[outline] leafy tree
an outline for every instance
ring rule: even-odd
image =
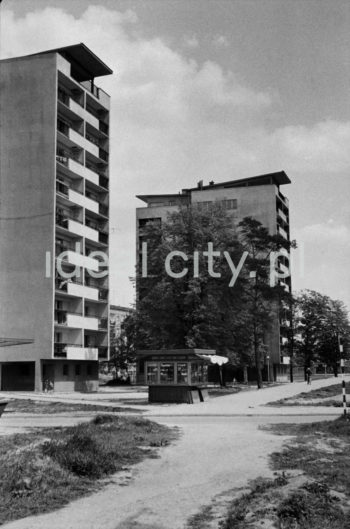
[[[333,300],[327,296],[311,290],[305,290],[298,295],[296,302],[298,308],[295,331],[298,337],[298,344],[297,352],[298,360],[307,368],[314,363],[321,362],[333,367],[335,375],[337,375],[337,366],[339,361],[342,356],[344,357],[349,346],[350,338],[350,327],[348,315],[346,308],[343,302],[337,300]],[[343,354],[340,351],[340,344],[344,348]]]
[[[246,217],[238,224],[240,240],[244,250],[248,252],[245,280],[243,313],[243,324],[250,341],[252,350],[254,354],[254,362],[257,372],[257,382],[258,388],[262,388],[262,365],[267,351],[265,339],[273,324],[277,324],[280,311],[288,309],[290,304],[290,295],[280,284],[271,285],[270,279],[271,269],[271,256],[274,264],[275,258],[270,254],[284,250],[289,254],[290,248],[296,246],[294,241],[290,242],[280,235],[271,235],[265,227],[258,221],[250,217]]]
[[[139,299],[137,305],[138,322],[137,342],[145,348],[185,348],[189,347],[214,348],[220,353],[234,356],[234,316],[238,313],[242,294],[242,283],[239,277],[232,288],[228,288],[232,275],[223,252],[228,252],[233,262],[237,264],[241,260],[242,249],[237,237],[232,219],[226,210],[215,204],[205,210],[198,205],[183,207],[168,215],[167,220],[161,224],[150,222],[144,231],[144,240],[148,245],[148,277],[141,278],[141,268],[138,272],[138,285]],[[169,253],[174,251],[181,251],[186,256],[186,260],[181,256],[174,256],[171,262],[172,273],[181,274],[185,266],[189,272],[181,277],[171,277],[165,269],[164,264]],[[218,277],[213,277],[208,273],[207,246],[212,245],[214,252],[221,252],[219,256],[214,255],[212,272]]]
[[[279,286],[271,287],[269,283],[270,265],[270,253],[284,248],[289,251],[291,244],[279,235],[271,236],[261,223],[251,218],[246,218],[236,227],[230,214],[219,205],[215,204],[205,210],[196,205],[182,207],[170,214],[165,222],[149,222],[143,232],[143,241],[148,243],[148,277],[141,277],[141,263],[137,278],[139,297],[137,304],[136,327],[136,347],[145,349],[198,347],[203,348],[214,348],[219,353],[229,356],[232,362],[256,365],[258,376],[258,387],[262,386],[261,365],[266,348],[264,338],[272,320],[276,321],[279,306],[286,297],[286,291]],[[228,287],[233,275],[223,252],[227,251],[233,263],[237,266],[245,252],[249,254],[243,268],[240,272],[233,287]],[[187,267],[189,272],[181,277],[170,277],[163,266],[167,257],[173,250],[184,252],[171,261],[172,271],[179,274]],[[212,275],[208,273],[208,247],[211,243],[217,253]],[[250,272],[255,272],[255,279],[250,278]]]
[[[126,369],[129,363],[133,363],[136,359],[135,342],[136,316],[135,312],[131,312],[121,323],[121,332],[116,336],[111,328],[111,360],[114,364],[117,370],[120,369]]]

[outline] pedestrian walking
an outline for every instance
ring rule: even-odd
[[[309,366],[306,370],[306,378],[308,386],[310,383],[311,385],[311,378],[312,372],[310,367]]]

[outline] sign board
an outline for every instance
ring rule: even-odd
[[[285,365],[290,365],[290,357],[283,357],[282,359],[282,363]]]

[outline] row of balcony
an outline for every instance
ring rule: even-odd
[[[65,358],[69,360],[96,360],[106,358],[108,357],[108,347],[105,346],[93,345],[86,347],[80,344],[71,344],[67,343],[55,342],[54,345],[54,357],[59,358]]]
[[[61,277],[55,278],[55,287],[56,291],[72,296],[82,298],[86,298],[95,301],[108,302],[108,289],[94,285],[95,286],[90,286],[86,284],[83,284],[82,279],[78,277],[67,278]]]
[[[109,131],[109,127],[107,123],[98,118],[95,114],[90,111],[88,107],[84,108],[82,100],[78,97],[74,98],[69,94],[65,91],[59,88],[58,91],[58,99],[63,105],[77,116],[85,121],[91,125],[97,130],[108,136]]]
[[[73,189],[66,183],[61,180],[56,180],[56,192],[60,195],[76,205],[86,208],[94,213],[99,214],[104,216],[108,216],[108,206],[99,202],[98,202],[96,194],[91,193],[87,191],[85,195]]]
[[[73,129],[69,124],[58,118],[57,121],[57,130],[67,138],[74,144],[78,146],[79,148],[84,149],[98,159],[102,160],[103,162],[108,163],[109,157],[108,153],[105,149],[101,147],[99,140],[95,138],[90,134],[87,133],[85,136],[78,130]]]
[[[108,190],[109,186],[109,181],[107,177],[100,171],[98,167],[90,162],[86,161],[85,167],[79,160],[77,156],[72,152],[68,151],[64,149],[57,149],[56,161],[65,167],[66,167],[69,172],[80,177],[84,178],[92,183],[97,186],[101,187],[105,190]]]
[[[101,318],[97,316],[85,316],[81,313],[76,313],[61,309],[55,309],[55,324],[64,326],[72,328],[83,328],[89,330],[106,331],[108,327],[108,322],[107,318]]]
[[[93,222],[94,228],[90,227],[87,223],[83,224],[80,220],[77,220],[74,216],[67,213],[61,214],[56,212],[56,225],[67,230],[73,234],[78,236],[87,238],[94,242],[96,242],[104,245],[108,245],[108,233],[107,233],[101,229],[97,229],[98,225]]]

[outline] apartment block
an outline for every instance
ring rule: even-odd
[[[98,387],[98,361],[108,359],[109,341],[108,247],[109,243],[109,122],[110,97],[94,83],[96,78],[112,74],[112,70],[82,43],[27,56],[0,60],[0,105],[1,110],[0,153],[0,337],[5,345],[0,348],[0,389],[7,390],[95,391]]]
[[[174,194],[152,195],[137,195],[139,199],[146,203],[146,207],[137,208],[137,260],[140,261],[144,227],[152,220],[160,223],[166,219],[168,214],[177,210],[179,206],[198,204],[203,210],[213,203],[220,202],[231,218],[233,224],[237,224],[245,217],[252,217],[261,222],[272,235],[278,233],[288,241],[290,237],[289,222],[289,201],[281,191],[281,186],[292,183],[284,171],[241,179],[218,183],[211,181],[207,186],[201,181],[193,188],[183,189],[180,193]],[[287,337],[289,324],[287,315],[275,311],[275,316],[271,321],[271,330],[266,334],[265,341],[269,357],[268,362],[275,379],[281,381],[288,380],[290,351]],[[277,266],[280,272],[289,273],[289,263],[287,258],[279,257]],[[291,291],[291,279],[290,275],[278,281],[287,291]]]

